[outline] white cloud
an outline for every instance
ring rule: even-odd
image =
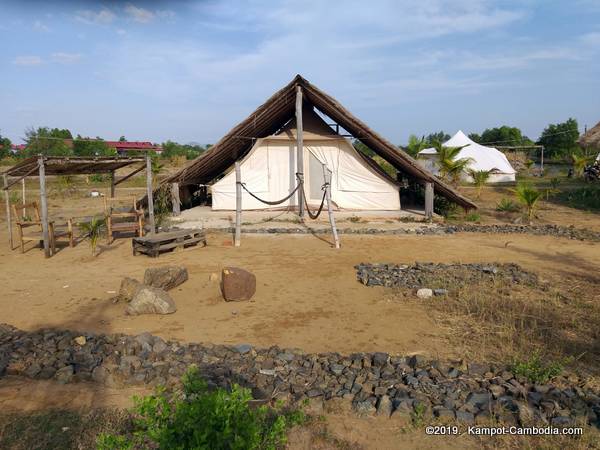
[[[70,64],[78,62],[82,56],[80,53],[74,53],[56,52],[51,55],[51,61],[62,64]]]
[[[596,50],[600,50],[600,32],[596,31],[594,32],[586,33],[580,37],[581,42],[595,49]]]
[[[49,32],[50,30],[48,26],[47,26],[39,20],[36,20],[33,25],[33,29],[36,31],[41,32]]]
[[[128,4],[125,8],[125,13],[131,17],[135,21],[141,23],[148,23],[152,21],[155,17],[155,13],[149,10],[139,7],[137,7],[132,4]]]
[[[33,55],[29,55],[25,56],[26,55],[22,56],[18,56],[13,60],[13,64],[21,66],[37,66],[42,64],[43,62],[42,58],[38,56]]]
[[[110,10],[105,8],[98,11],[92,10],[81,10],[76,12],[75,19],[78,21],[88,24],[108,24],[112,22],[115,18],[115,14]]]
[[[123,36],[121,35],[126,35],[127,33],[127,31],[123,29],[117,29],[116,32],[117,34]]]

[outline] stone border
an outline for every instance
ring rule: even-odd
[[[301,351],[276,347],[257,349],[248,344],[234,346],[170,342],[147,333],[136,336],[93,334],[51,329],[25,332],[8,325],[0,325],[0,374],[18,375],[36,379],[54,379],[59,382],[94,381],[108,386],[141,385],[177,386],[181,376],[191,363],[197,365],[211,386],[229,387],[233,382],[251,388],[256,399],[278,399],[323,404],[323,400],[350,406],[358,413],[368,415],[374,414],[409,420],[416,414],[469,423],[485,423],[492,419],[509,424],[551,424],[557,426],[570,426],[581,420],[600,427],[600,395],[576,376],[558,377],[548,384],[532,384],[522,377],[516,376],[505,366],[447,361],[431,361],[419,355],[397,356],[381,352],[344,355],[333,353],[306,354]]]
[[[572,226],[568,227],[557,225],[480,225],[458,224],[452,225],[422,226],[415,228],[396,228],[392,229],[374,228],[338,228],[338,233],[343,234],[372,235],[449,235],[457,233],[479,233],[502,234],[526,234],[530,235],[564,237],[570,239],[584,241],[600,242],[600,233],[592,230],[576,228]],[[331,230],[326,228],[290,227],[270,227],[266,228],[242,228],[242,232],[246,234],[308,234],[325,235],[330,234]],[[231,228],[206,228],[207,232],[234,233],[235,229]]]

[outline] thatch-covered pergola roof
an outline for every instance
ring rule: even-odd
[[[109,173],[133,164],[145,162],[145,156],[135,157],[78,157],[56,156],[44,156],[45,175],[71,175],[84,174]],[[20,162],[2,174],[11,177],[21,177],[29,175],[38,170],[39,164],[39,156],[32,156]]]
[[[578,142],[583,148],[590,149],[600,150],[600,122],[599,122],[579,138]]]
[[[401,172],[423,183],[429,182],[434,184],[436,192],[453,202],[467,209],[476,208],[475,204],[419,165],[415,160],[378,134],[346,109],[336,100],[297,74],[292,81],[273,95],[206,152],[169,178],[164,182],[177,183],[181,186],[208,183],[225,171],[250,150],[255,139],[270,136],[282,127],[295,116],[296,87],[300,86],[303,93],[303,101],[325,114]]]

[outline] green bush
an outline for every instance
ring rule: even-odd
[[[471,213],[466,214],[464,220],[468,222],[477,222],[481,220],[481,217],[479,213],[475,212],[471,212]]]
[[[252,398],[249,390],[236,385],[230,390],[221,389],[209,390],[207,384],[200,376],[197,368],[193,365],[182,378],[182,392],[169,393],[163,388],[157,389],[156,393],[142,398],[135,398],[134,417],[134,430],[126,435],[102,434],[98,440],[98,450],[116,450],[139,448],[230,450],[265,449],[275,449],[285,444],[288,428],[303,421],[304,417],[301,412],[287,413],[262,406],[255,408],[250,407],[249,402]]]
[[[551,379],[559,375],[564,369],[563,364],[569,361],[563,360],[563,361],[544,363],[538,351],[534,353],[529,359],[522,361],[515,361],[512,365],[512,370],[515,375],[526,377],[529,381],[536,383],[546,383]]]
[[[506,198],[502,198],[498,203],[496,206],[496,210],[498,211],[505,212],[517,212],[520,210],[520,206],[515,202],[510,199]]]
[[[559,202],[567,206],[580,209],[589,210],[600,210],[600,186],[595,186],[591,185],[582,187],[569,191],[562,191],[555,197]]]

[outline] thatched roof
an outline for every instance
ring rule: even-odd
[[[584,134],[579,138],[578,142],[582,147],[591,149],[595,149],[600,150],[600,122],[590,129]]]
[[[267,137],[275,133],[295,116],[295,98],[296,86],[302,86],[303,101],[316,108],[329,117],[401,172],[417,180],[424,182],[433,182],[437,193],[466,208],[476,208],[475,204],[423,168],[412,158],[375,132],[346,109],[336,100],[299,75],[297,75],[290,83],[278,91],[214,145],[208,151],[168,178],[165,182],[177,182],[183,185],[208,183],[225,171],[237,160],[242,157],[251,149],[254,139]]]

